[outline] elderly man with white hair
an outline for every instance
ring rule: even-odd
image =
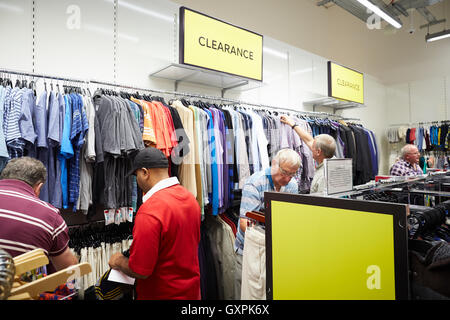
[[[262,251],[265,250],[265,233],[262,233],[254,228],[247,229],[248,221],[246,216],[246,212],[253,211],[265,212],[264,192],[269,192],[298,193],[298,187],[295,176],[301,164],[301,159],[298,153],[291,149],[281,149],[272,160],[271,166],[253,174],[247,179],[243,188],[240,207],[240,217],[235,242],[235,255],[236,259],[235,280],[235,298],[238,300],[242,299],[246,300],[261,299],[265,298],[265,263],[264,259],[256,259],[254,264],[247,268],[247,264],[243,262],[244,250],[244,243],[248,251],[259,257],[263,256]],[[249,274],[251,274],[256,278],[252,281],[246,281]],[[259,264],[264,263],[264,268]]]
[[[420,153],[416,145],[410,144],[406,144],[401,150],[401,157],[393,165],[390,170],[390,175],[397,176],[411,176],[422,175],[423,172],[419,165]]]

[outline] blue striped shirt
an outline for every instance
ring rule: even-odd
[[[240,207],[240,218],[246,218],[245,214],[250,211],[259,211],[264,212],[264,192],[276,191],[271,180],[270,171],[271,173],[271,167],[261,171],[259,171],[253,174],[247,179],[242,191],[242,195]],[[245,234],[246,233],[241,230],[239,222],[235,245],[235,251],[239,254],[243,254]],[[295,178],[292,178],[286,186],[281,187],[279,192],[290,193],[298,193],[298,186]]]
[[[72,123],[70,139],[74,148],[74,156],[69,161],[69,204],[73,204],[73,211],[76,211],[76,203],[78,199],[79,193],[80,171],[80,159],[81,149],[84,143],[84,138],[88,129],[88,123],[82,99],[78,94],[71,94],[72,102]]]
[[[23,90],[18,87],[16,87],[11,90],[10,97],[10,108],[8,111],[7,117],[6,138],[6,142],[16,139],[21,138],[21,133],[19,127],[19,120],[21,115],[22,103],[22,98]]]

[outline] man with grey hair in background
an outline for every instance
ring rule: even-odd
[[[46,178],[46,169],[42,162],[36,159],[28,157],[23,157],[10,160],[1,173],[0,178],[0,247],[9,253],[13,257],[35,249],[42,249],[49,258],[50,263],[47,269],[48,274],[61,270],[78,263],[77,259],[72,253],[68,246],[69,238],[67,225],[56,208],[49,204],[39,199],[39,195]]]
[[[335,139],[331,136],[327,134],[320,134],[313,138],[309,133],[299,127],[293,120],[286,116],[281,116],[280,121],[292,127],[292,128],[300,137],[312,151],[313,158],[318,164],[311,184],[310,193],[319,193],[323,192],[325,186],[325,182],[323,162],[325,159],[329,159],[334,157],[336,149],[336,144]]]
[[[390,175],[397,176],[411,176],[422,175],[423,172],[419,165],[420,153],[416,145],[410,144],[406,144],[401,150],[401,157],[393,165],[390,170]]]

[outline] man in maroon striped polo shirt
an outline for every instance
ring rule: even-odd
[[[11,159],[1,173],[0,178],[0,247],[10,253],[13,257],[41,247],[49,257],[50,264],[47,269],[48,273],[60,270],[78,263],[77,258],[73,255],[68,246],[69,238],[67,225],[56,208],[49,204],[39,199],[40,190],[46,179],[46,169],[41,161],[28,157]]]

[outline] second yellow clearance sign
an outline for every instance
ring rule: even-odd
[[[180,63],[196,66],[239,76],[255,80],[262,81],[262,76],[263,36],[258,34],[235,26],[181,6],[180,11]]]
[[[332,97],[343,100],[363,104],[364,102],[364,75],[357,71],[351,69],[332,62],[328,60],[328,91],[330,97]]]

